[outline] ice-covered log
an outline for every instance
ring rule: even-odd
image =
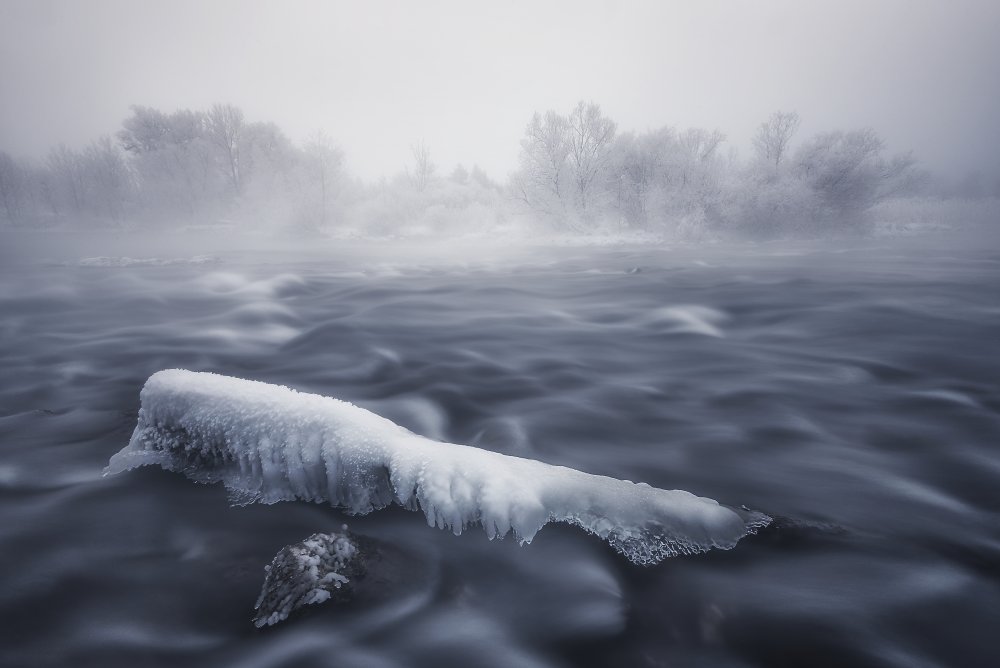
[[[669,556],[732,548],[739,539],[770,521],[764,514],[728,507],[681,490],[667,490],[461,445],[429,440],[369,411],[346,402],[270,384],[184,370],[165,370],[152,375],[142,390],[138,424],[127,446],[111,458],[106,475],[153,463],[199,482],[223,482],[237,503],[297,500],[329,503],[353,514],[363,514],[395,503],[409,509],[423,511],[429,524],[459,533],[470,525],[481,524],[491,539],[513,533],[520,542],[529,543],[542,526],[553,521],[573,524],[608,541],[616,550],[637,564],[654,564]]]

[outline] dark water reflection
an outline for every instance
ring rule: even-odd
[[[985,666],[994,664],[1000,623],[1000,360],[1000,254],[989,248],[870,242],[837,252],[810,245],[766,245],[734,249],[560,249],[489,262],[386,260],[361,247],[307,255],[223,252],[218,263],[96,267],[43,262],[9,251],[0,270],[0,660],[9,666],[569,666]],[[346,521],[333,509],[302,504],[230,508],[224,491],[151,469],[102,480],[100,470],[131,434],[142,383],[153,371],[173,367],[216,371],[349,399],[426,435],[744,504],[780,517],[776,526],[724,553],[674,559],[652,569],[634,568],[601,543],[567,527],[546,527],[530,547],[490,542],[477,530],[458,537],[426,527],[420,515],[393,510],[348,520],[352,529],[391,544],[383,587],[344,607],[317,607],[286,625],[260,632],[249,622],[265,565],[281,546]]]

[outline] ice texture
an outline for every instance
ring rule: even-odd
[[[258,628],[273,625],[287,618],[291,612],[305,605],[321,603],[329,599],[333,592],[352,582],[349,575],[358,571],[359,548],[347,533],[345,528],[344,533],[314,534],[303,541],[283,547],[265,569],[266,575],[264,585],[255,605],[256,614],[253,621]]]
[[[682,490],[668,490],[456,444],[429,440],[369,411],[343,401],[265,383],[185,370],[164,370],[150,377],[142,390],[138,423],[128,445],[112,457],[104,474],[113,474],[152,463],[200,482],[223,482],[236,504],[298,500],[328,503],[351,514],[363,514],[394,504],[423,512],[429,525],[460,533],[468,526],[480,523],[491,540],[511,533],[524,545],[548,522],[566,522],[598,536],[634,563],[650,565],[674,555],[699,553],[714,548],[730,549],[744,536],[771,521],[759,512],[732,508]]]

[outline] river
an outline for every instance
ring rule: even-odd
[[[472,244],[447,253],[401,245],[390,253],[378,244],[321,242],[263,250],[220,245],[197,252],[126,239],[108,243],[82,239],[54,250],[38,237],[7,243],[0,255],[0,661],[5,666],[249,666],[899,666],[990,666],[996,662],[1000,616],[1000,249],[949,237],[728,245],[493,248],[488,258]],[[457,536],[428,527],[422,515],[395,508],[356,518],[307,502],[232,508],[222,487],[195,485],[182,476],[150,468],[102,478],[107,459],[125,445],[136,422],[140,390],[148,375],[167,367],[200,370],[277,383],[354,402],[423,435],[745,505],[776,517],[774,525],[727,551],[669,559],[656,567],[636,567],[595,538],[562,524],[546,526],[530,545],[490,540],[478,529]],[[257,630],[250,621],[266,565],[281,546],[344,524],[392,549],[385,581],[357,600],[313,607],[274,628]]]

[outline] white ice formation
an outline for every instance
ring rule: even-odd
[[[264,584],[255,606],[256,614],[253,621],[258,628],[273,625],[286,619],[291,612],[305,605],[321,603],[329,599],[334,591],[350,583],[348,575],[357,570],[355,562],[359,559],[359,549],[346,532],[342,533],[314,534],[305,540],[282,548],[265,569],[266,575]]]
[[[681,490],[668,490],[456,444],[433,441],[417,435],[384,418],[346,402],[270,384],[184,370],[164,370],[151,376],[142,390],[138,424],[127,447],[112,457],[104,474],[113,474],[152,463],[200,482],[223,482],[237,504],[297,500],[329,503],[352,514],[362,514],[394,504],[424,512],[429,525],[449,529],[457,535],[470,525],[481,524],[491,539],[512,533],[522,543],[528,543],[546,522],[568,522],[608,541],[612,547],[636,564],[654,564],[670,556],[733,548],[739,539],[771,521],[765,514],[732,508]]]

